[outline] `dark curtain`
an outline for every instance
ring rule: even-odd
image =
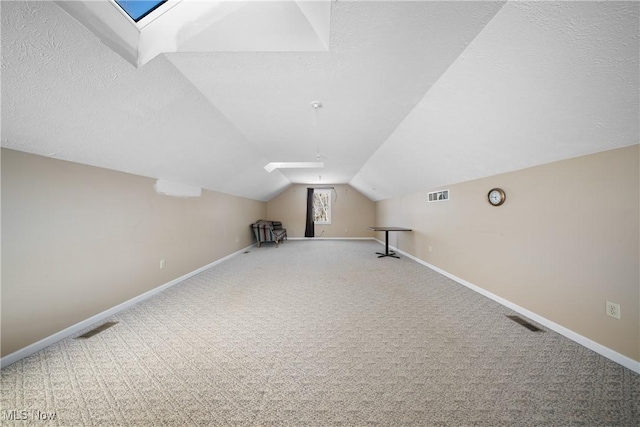
[[[306,220],[305,237],[315,237],[315,231],[313,218],[313,214],[314,208],[313,204],[314,188],[307,188],[307,209]]]

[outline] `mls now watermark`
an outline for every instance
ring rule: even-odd
[[[56,412],[46,412],[38,410],[17,410],[2,410],[2,419],[9,421],[27,421],[32,420],[47,421],[56,419]]]

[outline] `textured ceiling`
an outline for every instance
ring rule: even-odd
[[[321,52],[186,52],[162,54],[138,69],[103,44],[100,39],[52,2],[2,2],[2,146],[15,149],[267,201],[292,183],[349,183],[375,201],[381,199],[627,145],[639,143],[638,2],[622,2],[345,2],[332,2],[329,51]],[[320,155],[325,169],[264,171],[263,166],[272,161],[316,161]],[[325,106],[316,111],[310,105],[317,99]]]
[[[556,2],[509,2],[458,58],[352,180],[352,185],[377,200],[420,189],[420,182],[427,188],[438,187],[586,154],[639,143],[639,80],[638,3]]]

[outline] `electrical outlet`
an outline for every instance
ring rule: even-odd
[[[618,319],[622,318],[621,317],[620,305],[609,301],[606,301],[606,314],[611,317]]]
[[[165,268],[166,264],[166,263],[165,259],[161,259],[160,262],[160,269],[161,269]]]

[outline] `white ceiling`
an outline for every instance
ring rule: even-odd
[[[221,44],[212,51],[162,53],[136,69],[129,57],[111,48],[54,2],[2,1],[2,146],[19,150],[267,201],[292,183],[349,183],[374,201],[586,154],[639,143],[639,2],[592,2],[346,1],[330,2],[329,47],[270,50],[261,38],[253,48],[245,40],[232,49]],[[233,10],[180,46],[202,51],[202,39],[219,37],[233,28],[247,32]],[[287,169],[267,173],[263,167],[270,162],[318,161],[324,161],[325,169]],[[316,99],[324,105],[317,111],[310,106]],[[322,40],[322,24],[312,24]],[[264,15],[265,2],[261,2],[259,15]]]

